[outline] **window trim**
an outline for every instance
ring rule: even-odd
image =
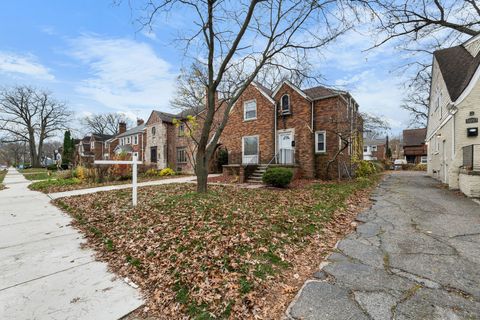
[[[188,158],[187,151],[186,147],[177,147],[176,150],[176,159],[177,164],[186,164],[188,162]],[[180,161],[179,153],[180,151],[184,151],[185,153],[185,161]]]
[[[131,144],[135,145],[138,145],[138,135],[134,135],[133,138],[133,143]]]
[[[281,113],[284,114],[291,114],[291,100],[289,94],[283,94],[280,100],[281,101],[280,105],[281,103],[280,109],[281,107]],[[286,96],[288,99],[288,110],[285,110],[284,107],[283,98]]]
[[[178,137],[184,137],[185,135],[185,124],[186,123],[182,122],[179,124],[178,131]]]
[[[317,130],[319,131],[315,131],[315,153],[326,153],[327,151],[326,140],[327,142],[326,135],[326,131],[324,130]],[[319,141],[318,140],[318,135],[321,133],[323,133],[323,137],[324,149],[319,151],[318,146]]]
[[[156,132],[156,128],[154,125],[151,129],[151,132],[152,136],[155,136]]]
[[[258,107],[256,99],[252,99],[243,102],[243,120],[245,121],[249,121],[256,120],[258,115]],[[250,118],[246,118],[247,110],[246,111],[246,106],[248,103],[252,103],[253,101],[255,104],[255,117]]]

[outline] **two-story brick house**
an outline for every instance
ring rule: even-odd
[[[141,119],[137,119],[137,126],[127,130],[125,123],[119,123],[119,134],[110,140],[109,141],[109,147],[110,157],[112,158],[122,153],[125,153],[131,156],[137,156],[138,161],[145,161],[146,136],[145,129],[145,122]]]
[[[319,86],[303,90],[285,80],[274,92],[254,81],[245,91],[231,110],[228,122],[220,139],[220,143],[229,153],[229,164],[240,163],[244,165],[253,164],[268,164],[293,165],[298,168],[302,176],[309,178],[323,178],[349,175],[353,157],[361,158],[361,140],[363,121],[358,111],[358,105],[349,93]]]
[[[145,147],[145,164],[148,166],[154,166],[159,169],[169,167],[179,172],[188,173],[193,173],[193,166],[194,158],[191,138],[187,134],[187,129],[184,122],[185,118],[185,113],[173,114],[153,110],[145,125],[146,142]],[[174,123],[177,119],[179,123]]]

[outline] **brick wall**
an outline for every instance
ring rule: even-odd
[[[260,163],[268,163],[274,155],[274,135],[273,131],[274,125],[274,116],[275,108],[272,102],[252,85],[250,85],[235,104],[231,111],[228,122],[219,141],[222,146],[228,150],[229,154],[229,162],[237,162],[241,161],[242,145],[242,137],[258,135],[259,137]],[[244,121],[244,102],[256,99],[257,107],[257,118],[253,120]]]

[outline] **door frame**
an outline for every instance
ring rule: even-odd
[[[276,135],[277,144],[276,142],[277,149],[275,152],[278,156],[278,160],[277,158],[278,163],[281,163],[280,155],[279,153],[281,148],[280,147],[280,136],[283,134],[290,134],[292,143],[294,140],[295,142],[295,129],[293,128],[287,128],[289,129],[285,129],[277,130],[277,137]],[[293,150],[293,154],[295,154],[295,148],[297,147],[291,146],[290,145],[290,149]],[[296,161],[294,160],[296,159],[292,159],[292,162]]]

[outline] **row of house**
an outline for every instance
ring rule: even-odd
[[[258,166],[263,164],[293,166],[300,175],[307,178],[351,175],[352,159],[362,157],[363,120],[360,115],[358,105],[354,98],[347,92],[319,86],[305,89],[301,89],[288,81],[284,81],[274,90],[270,90],[255,81],[250,84],[231,110],[228,121],[218,143],[217,150],[222,150],[228,154],[228,165],[232,167]],[[146,122],[139,120],[136,127],[128,129],[124,123],[120,124],[119,134],[115,136],[92,134],[85,137],[77,143],[75,160],[77,164],[91,164],[96,160],[113,158],[116,154],[125,153],[137,156],[146,166],[159,168],[170,167],[177,171],[191,173],[194,169],[194,151],[192,137],[195,133],[188,133],[188,116],[196,116],[199,120],[203,111],[195,112],[191,110],[177,115],[153,110]],[[211,164],[212,169],[218,166]],[[220,108],[222,102],[218,101]]]

